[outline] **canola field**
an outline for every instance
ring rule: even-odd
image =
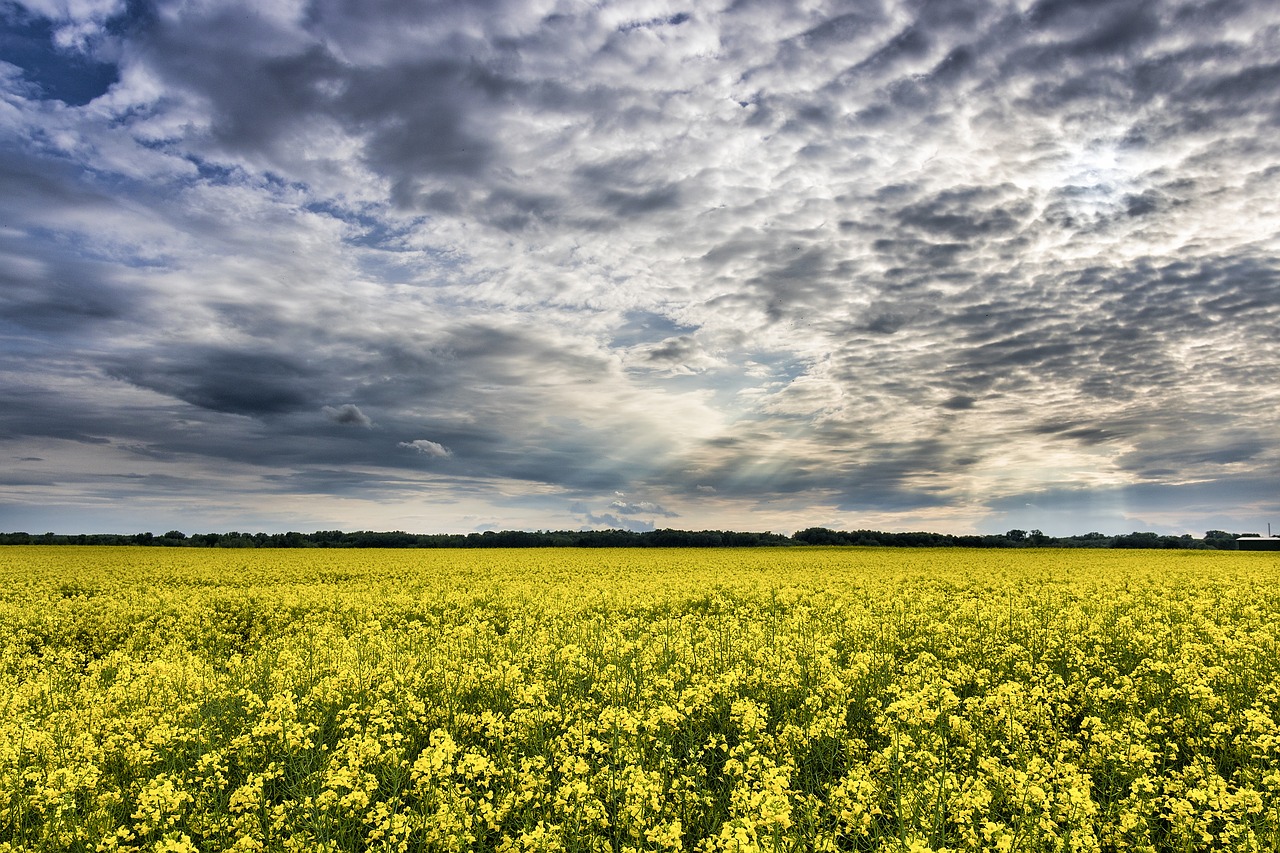
[[[0,549],[0,851],[1111,851],[1280,850],[1280,555],[1270,553],[1034,550],[999,551],[874,549],[386,551],[12,547]]]

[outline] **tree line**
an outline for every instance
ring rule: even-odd
[[[124,545],[166,547],[283,548],[468,548],[593,547],[739,547],[840,545],[899,547],[1019,548],[1028,547],[1188,549],[1237,550],[1236,537],[1246,535],[1210,529],[1203,538],[1140,532],[1113,536],[1094,532],[1074,536],[1053,537],[1036,530],[1013,529],[1001,534],[956,535],[925,532],[902,533],[870,530],[840,531],[815,526],[788,536],[770,532],[656,530],[639,532],[617,529],[573,531],[489,531],[465,534],[416,534],[403,532],[327,530],[310,533],[251,533],[239,532],[186,534],[174,529],[158,536],[150,532],[131,534],[30,534],[26,532],[0,533],[0,545]]]

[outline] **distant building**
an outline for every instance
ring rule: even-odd
[[[1237,545],[1239,550],[1255,551],[1280,551],[1280,536],[1258,536],[1241,536],[1236,539]]]

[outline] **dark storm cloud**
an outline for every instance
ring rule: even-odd
[[[670,338],[648,351],[646,356],[650,361],[664,363],[684,363],[697,354],[700,350],[694,338],[688,335],[683,335],[674,338]]]
[[[145,357],[109,367],[110,374],[138,386],[177,398],[200,408],[222,413],[253,416],[270,416],[296,411],[308,406],[322,386],[316,371],[294,356],[276,352],[248,352],[226,349],[198,348],[166,356]]]
[[[17,473],[5,473],[0,475],[0,486],[40,486],[44,487],[55,486],[58,480],[45,476]]]
[[[407,66],[353,78],[338,104],[337,118],[367,129],[371,137],[364,156],[377,171],[398,177],[392,197],[406,205],[414,177],[439,173],[454,177],[476,174],[491,160],[491,144],[479,129],[468,128],[467,122],[471,101],[488,95],[484,79],[477,79],[470,67],[454,60],[418,66]],[[414,100],[405,99],[406,90],[418,93]]]
[[[629,474],[625,463],[610,460],[614,443],[634,429],[621,414],[615,422],[596,426],[574,413],[573,386],[585,388],[607,379],[607,362],[594,355],[565,348],[552,339],[516,327],[502,328],[476,322],[438,333],[426,347],[384,347],[389,352],[356,364],[315,351],[310,359],[275,350],[253,352],[196,347],[137,353],[108,367],[111,376],[188,404],[207,413],[205,432],[197,442],[189,431],[148,430],[141,435],[154,452],[192,454],[258,464],[347,464],[411,469],[421,467],[422,457],[451,460],[450,471],[461,476],[497,477],[536,482],[557,482],[571,488],[607,492],[625,485]],[[258,431],[245,435],[216,419],[223,414],[253,417],[263,422]],[[345,375],[395,367],[395,376],[351,384]],[[315,401],[345,387],[353,403],[317,408]],[[316,407],[329,422],[370,428],[339,434],[316,423]],[[541,410],[549,396],[563,395],[569,405],[550,416]],[[432,405],[429,415],[403,409],[426,393]],[[300,341],[311,334],[295,328],[280,333]],[[379,489],[379,478],[364,475],[353,479]],[[378,408],[377,430],[362,406]],[[200,413],[185,413],[186,420],[201,420]]]
[[[87,445],[106,445],[110,440],[104,435],[128,428],[123,424],[115,423],[111,417],[102,417],[102,412],[80,406],[47,388],[9,381],[0,384],[0,440],[12,440],[47,437]]]
[[[1226,25],[1247,25],[1253,8],[1245,4],[1120,3],[1098,5],[1084,3],[1038,4],[1025,16],[1025,27],[1049,40],[1020,45],[1009,51],[999,68],[1002,78],[1027,74],[1034,81],[1029,96],[1013,101],[1020,110],[1077,121],[1106,110],[1128,127],[1132,139],[1151,142],[1187,131],[1201,131],[1217,123],[1215,130],[1232,135],[1225,122],[1242,115],[1274,115],[1277,99],[1276,64],[1260,52],[1224,35]],[[1185,36],[1202,40],[1190,46],[1178,43]],[[1152,105],[1159,109],[1150,115],[1141,112]]]
[[[1111,57],[1127,53],[1149,41],[1160,30],[1161,25],[1155,4],[1144,0],[1127,2],[1084,2],[1080,0],[1041,0],[1026,13],[1025,20],[1032,30],[1051,33],[1060,39],[1047,54],[1056,58],[1059,54],[1074,58]]]
[[[413,492],[422,488],[422,480],[407,476],[397,476],[386,471],[372,472],[348,468],[328,468],[317,465],[306,470],[266,475],[263,479],[271,490],[286,493],[296,493],[353,496],[372,493],[380,494]]]
[[[122,319],[137,303],[136,298],[114,280],[116,271],[112,266],[69,258],[47,258],[36,270],[10,266],[0,270],[0,323],[9,323],[40,333],[52,335],[70,334],[108,321]],[[7,241],[0,237],[0,247]]]
[[[966,245],[1003,236],[1012,236],[1031,217],[1033,206],[1027,200],[1017,200],[1005,207],[1004,200],[1016,195],[1016,189],[1007,187],[962,187],[952,188],[888,212],[896,218],[899,227],[924,233],[932,238],[949,241],[961,241]]]
[[[269,10],[216,5],[174,17],[162,6],[152,14],[140,16],[134,26],[136,56],[209,110],[211,143],[226,154],[262,157],[287,171],[303,165],[295,148],[301,135],[331,125],[361,139],[360,157],[373,171],[391,179],[390,201],[404,209],[437,209],[448,191],[434,185],[433,176],[445,176],[451,181],[480,174],[493,159],[493,139],[482,118],[487,107],[505,95],[506,82],[471,56],[478,44],[445,43],[435,55],[408,54],[364,65],[342,58],[344,42],[359,41],[367,23],[366,12],[337,8],[335,4],[314,4],[307,35],[285,31]],[[435,12],[448,12],[443,6],[391,12],[422,25],[435,25]]]
[[[25,234],[0,233],[0,324],[52,339],[87,334],[96,335],[144,310],[143,301],[123,282],[118,266],[101,260],[78,257],[74,251],[62,246],[48,246],[32,251]]]
[[[1176,395],[1190,378],[1200,379],[1211,373],[1234,384],[1261,380],[1266,368],[1228,356],[1219,359],[1191,344],[1197,338],[1259,335],[1280,309],[1276,299],[1279,270],[1271,259],[1244,255],[1230,258],[1203,258],[1193,263],[1139,259],[1127,269],[1087,268],[1061,280],[1062,289],[1078,297],[1084,305],[1034,330],[1034,336],[1015,335],[981,346],[975,352],[975,362],[993,358],[995,366],[1017,361],[1060,381],[1079,380],[1103,374],[1132,393],[1157,387]],[[1188,367],[1202,372],[1187,375]]]
[[[645,190],[603,189],[598,192],[599,203],[607,211],[619,217],[632,217],[655,211],[676,208],[680,201],[679,185],[672,184]]]
[[[87,210],[94,213],[106,214],[118,208],[118,203],[105,193],[86,184],[80,167],[74,162],[50,152],[25,150],[17,140],[0,140],[0,203],[15,222],[24,213],[61,212],[76,210]]]
[[[326,417],[335,423],[346,425],[355,425],[371,429],[373,425],[371,418],[361,411],[358,406],[351,404],[344,404],[336,408],[328,406],[323,407],[323,412]]]
[[[945,408],[959,411],[973,408],[976,402],[975,398],[967,395],[957,394],[944,401],[941,405]]]

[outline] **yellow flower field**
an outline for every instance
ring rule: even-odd
[[[1280,850],[1280,555],[1270,553],[1043,550],[978,551],[865,549],[404,551],[7,547],[0,557],[0,851],[639,851],[876,850],[1105,851]]]

